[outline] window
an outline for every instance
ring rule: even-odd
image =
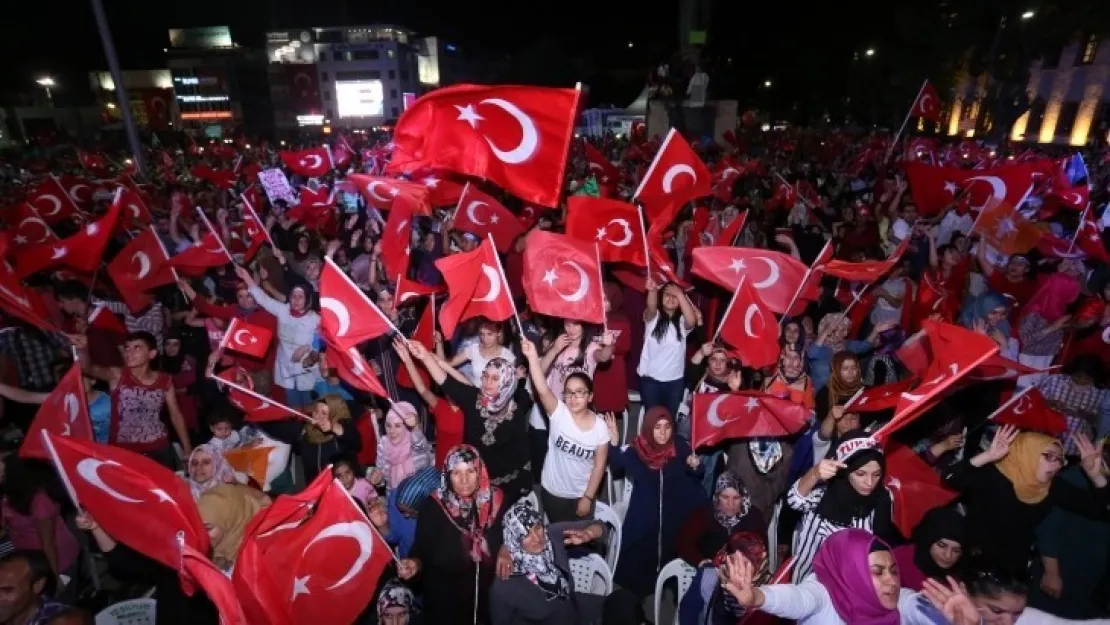
[[[392,115],[394,118],[399,117],[399,111],[398,107],[391,107]]]
[[[388,51],[387,49],[387,58],[392,59],[396,58],[395,57],[395,52],[393,49],[389,49]]]
[[[370,80],[381,79],[381,72],[378,70],[364,70],[362,71],[350,71],[336,72],[336,81],[349,81]]]
[[[348,60],[375,60],[380,58],[380,54],[378,50],[368,49],[370,50],[365,49],[361,50],[356,50],[348,52]]]
[[[1088,35],[1083,46],[1080,58],[1077,64],[1082,65],[1089,65],[1093,63],[1097,54],[1099,43],[1099,35],[1091,33],[1093,34]]]
[[[392,80],[396,78],[396,74],[395,70],[390,69],[392,70],[388,70],[388,78]]]
[[[1029,115],[1024,134],[1025,140],[1036,140],[1039,135],[1043,120],[1046,108],[1046,104],[1044,100],[1038,99],[1032,103],[1029,111]]]
[[[1079,102],[1064,102],[1061,106],[1054,132],[1054,136],[1061,136],[1065,137],[1070,136],[1078,112]]]
[[[403,81],[407,81],[409,80],[409,76],[407,71],[403,69],[401,69],[399,75],[401,80]]]
[[[334,117],[334,115],[331,109],[327,109],[326,112],[327,115],[326,115],[328,119],[330,119]]]
[[[321,81],[326,83],[329,79],[328,73],[326,72],[321,72]]]
[[[327,52],[321,51],[318,56],[318,60],[321,61],[327,61]]]
[[[396,89],[391,89],[390,92],[390,98],[393,99],[397,99],[398,97],[398,93]]]

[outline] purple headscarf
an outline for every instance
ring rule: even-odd
[[[897,609],[887,609],[881,605],[872,580],[868,562],[868,556],[875,541],[885,545],[882,541],[867,531],[858,529],[844,529],[830,535],[821,546],[814,560],[814,569],[818,581],[825,587],[840,618],[853,625],[899,625],[900,617]]]

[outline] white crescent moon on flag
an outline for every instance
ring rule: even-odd
[[[140,251],[134,253],[132,256],[132,261],[138,260],[139,264],[139,270],[137,274],[137,279],[143,279],[149,274],[151,267],[149,256],[144,252]]]
[[[720,428],[725,426],[731,419],[724,421],[721,420],[718,415],[718,406],[730,396],[726,393],[722,393],[715,399],[711,403],[707,412],[707,421],[715,427]]]
[[[63,403],[64,409],[69,421],[74,422],[79,412],[79,404],[76,395],[72,393],[67,393],[64,398]]]
[[[766,325],[763,315],[758,306],[754,303],[750,303],[745,313],[744,320],[744,325],[745,333],[751,338],[755,338],[756,336],[753,330],[752,325],[753,319],[758,313],[762,330]]]
[[[375,200],[386,203],[393,201],[391,197],[381,197],[375,190],[375,186],[380,185],[385,186],[392,190],[393,188],[380,181],[375,180],[370,182],[367,186],[368,192]]]
[[[769,258],[765,257],[753,257],[753,260],[761,260],[768,266],[769,272],[769,276],[762,281],[753,283],[752,286],[757,289],[761,290],[767,288],[776,284],[780,277],[780,271],[776,262]]]
[[[533,156],[538,147],[539,141],[538,133],[534,121],[514,104],[501,98],[490,98],[481,101],[482,104],[490,104],[501,109],[513,117],[521,127],[522,135],[520,142],[514,149],[506,151],[499,148],[488,137],[484,136],[485,140],[499,160],[507,164],[514,165],[525,162]]]
[[[46,199],[50,201],[53,207],[52,210],[43,212],[43,215],[48,216],[53,216],[59,213],[62,206],[62,202],[58,196],[51,194],[46,194],[39,197],[38,199]]]
[[[243,333],[247,335],[248,339],[252,338],[249,331],[245,329],[238,329],[233,336],[233,339],[237,344],[245,346],[249,344],[247,341],[242,338]]]
[[[674,179],[680,174],[686,174],[690,176],[696,181],[697,177],[695,171],[690,165],[684,164],[677,164],[669,168],[664,175],[662,181],[662,187],[665,193],[672,193]]]
[[[355,377],[360,377],[365,373],[366,369],[364,365],[364,359],[358,351],[356,347],[350,347],[346,353],[351,361],[351,372]]]
[[[1068,194],[1068,198],[1075,198],[1070,200],[1072,204],[1078,205],[1083,203],[1083,198],[1081,194],[1077,192],[1072,192]]]
[[[1032,402],[1027,393],[1026,395],[1022,395],[1016,404],[1013,408],[1013,413],[1017,415],[1023,414],[1029,410],[1032,406]]]
[[[623,230],[623,238],[618,241],[607,239],[610,244],[619,247],[624,247],[630,244],[634,236],[632,230],[628,221],[622,218],[616,218],[609,221],[607,225],[608,226],[615,224],[620,226]]]
[[[497,270],[489,265],[483,263],[481,269],[485,277],[490,283],[490,287],[487,293],[481,297],[473,297],[472,302],[492,302],[496,300],[500,294],[501,290],[501,283],[500,276]]]
[[[560,264],[573,267],[579,276],[579,285],[576,291],[569,295],[565,295],[556,289],[556,293],[563,299],[568,302],[576,302],[580,301],[585,297],[589,290],[590,284],[590,278],[583,268],[574,261],[565,261]]]
[[[75,202],[82,202],[78,195],[77,190],[82,188],[87,189],[88,185],[78,183],[69,189],[68,193],[71,199]]]
[[[132,204],[127,205],[132,214],[134,218],[138,218],[142,215],[138,205],[132,203]]]
[[[349,312],[345,305],[337,299],[329,297],[325,297],[320,300],[321,308],[328,310],[336,317],[338,324],[336,335],[340,337],[345,336],[350,326],[350,317]]]
[[[92,458],[87,458],[78,462],[76,468],[79,475],[86,481],[92,485],[115,499],[127,503],[142,503],[142,501],[128,497],[116,491],[104,483],[98,472],[99,468],[103,465],[119,466],[119,463],[114,461],[103,461]]]
[[[984,181],[991,185],[992,191],[991,197],[980,206],[971,206],[972,209],[981,211],[993,208],[999,205],[1005,200],[1007,189],[1006,183],[996,176],[974,176],[967,179],[964,183],[969,185],[974,181]],[[993,205],[989,201],[994,200]]]
[[[316,543],[329,538],[343,537],[354,539],[359,545],[359,554],[350,568],[343,577],[327,588],[327,590],[332,590],[347,583],[360,573],[365,565],[371,559],[374,541],[371,529],[365,522],[356,521],[332,524],[317,534],[305,547],[302,556]]]
[[[477,206],[487,206],[487,203],[479,200],[475,200],[468,203],[466,210],[466,214],[469,220],[476,225],[483,226],[488,225],[488,224],[479,220],[474,211]]]
[[[932,96],[928,93],[924,93],[921,98],[919,107],[921,112],[927,112],[929,108],[928,102]]]
[[[49,229],[46,223],[41,219],[33,215],[22,220],[18,225],[16,229],[19,230],[23,228],[23,226],[29,222],[39,224],[43,229],[42,236],[37,240],[40,242],[46,239],[46,235],[49,233]]]
[[[315,169],[321,167],[322,163],[322,157],[317,154],[311,154],[302,158],[300,162],[301,165],[305,165],[311,169]],[[311,158],[311,165],[307,165],[307,164]]]

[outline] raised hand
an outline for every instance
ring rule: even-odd
[[[821,460],[815,467],[816,475],[822,482],[827,481],[835,477],[840,470],[847,468],[847,465],[842,462],[835,460],[826,458]]]
[[[736,552],[726,556],[724,564],[718,571],[721,587],[734,596],[740,605],[746,608],[754,605],[756,600],[755,589],[753,585],[754,569],[751,563],[743,554]]]
[[[996,462],[1007,456],[1011,445],[1020,433],[1019,429],[1013,426],[1005,425],[998,430],[993,438],[989,447],[982,455],[986,455],[989,462]]]

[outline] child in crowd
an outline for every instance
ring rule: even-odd
[[[337,395],[346,401],[354,401],[353,396],[342,386],[341,381],[335,369],[331,368],[326,371],[324,378],[317,381],[312,390],[316,397],[325,397],[328,395]]]
[[[208,420],[209,428],[212,434],[212,438],[208,442],[209,445],[221,452],[240,447],[243,442],[241,434],[235,428],[235,424],[231,415],[224,411],[218,411],[209,416]]]
[[[369,511],[371,502],[379,497],[376,490],[366,478],[361,477],[362,473],[356,461],[350,458],[338,458],[332,464],[333,475],[346,489],[353,499],[361,505],[365,510]]]

